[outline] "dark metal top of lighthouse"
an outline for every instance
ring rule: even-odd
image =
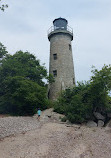
[[[50,42],[50,38],[55,34],[60,33],[58,34],[63,33],[70,35],[72,40],[73,40],[73,29],[69,26],[68,25],[68,21],[64,18],[60,18],[62,17],[55,19],[53,22],[53,26],[50,27],[48,31],[48,38]]]
[[[66,19],[62,18],[58,18],[59,19],[55,19],[53,22],[54,28],[57,29],[65,29],[66,31],[68,22]]]

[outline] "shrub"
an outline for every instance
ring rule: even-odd
[[[108,112],[111,112],[111,98],[108,94],[111,90],[111,65],[108,66],[104,65],[102,69],[102,70],[99,71],[96,69],[93,70],[93,75],[90,80],[91,81],[87,82],[83,83],[84,82],[78,83],[78,85],[77,86],[71,89],[66,89],[58,99],[56,103],[55,110],[57,112],[64,114],[70,122],[75,123],[81,123],[87,120],[88,119],[92,119],[93,117],[93,112],[95,111],[100,112],[100,113],[105,115],[107,111]]]

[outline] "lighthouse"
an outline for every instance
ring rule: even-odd
[[[72,28],[68,26],[68,22],[66,19],[59,17],[61,18],[58,18],[53,21],[53,25],[48,31],[48,39],[50,42],[50,52],[49,69],[49,73],[53,75],[55,80],[55,82],[51,83],[49,86],[49,99],[54,100],[58,99],[57,98],[63,90],[73,87],[75,84],[74,66],[73,62],[72,49],[72,45],[71,43],[73,39],[73,30]]]

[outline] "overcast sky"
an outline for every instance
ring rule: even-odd
[[[89,80],[91,75],[91,68],[93,64],[96,68],[101,69],[104,64],[111,64],[111,0],[55,0],[57,1],[51,0],[4,0],[10,6],[4,12],[0,11],[0,42],[6,46],[9,53],[12,54],[19,50],[28,51],[36,56],[41,62],[41,64],[45,63],[47,70],[49,69],[49,58],[50,44],[47,38],[47,31],[52,25],[53,20],[58,17],[67,18],[69,26],[73,27],[74,38],[72,42],[73,56],[75,72],[76,81]]]

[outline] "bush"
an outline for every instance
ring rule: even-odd
[[[92,71],[94,75],[91,78],[89,82],[82,83],[84,82],[78,83],[78,85],[77,86],[71,89],[66,89],[58,99],[54,108],[56,112],[58,112],[65,115],[70,122],[75,123],[81,123],[89,119],[92,119],[93,117],[93,112],[100,112],[100,113],[105,115],[107,111],[108,112],[111,112],[111,98],[108,94],[111,90],[111,65],[108,66],[104,65],[102,69],[103,70],[97,71],[99,70],[95,69]]]
[[[54,108],[55,111],[62,114],[66,114],[65,115],[70,122],[75,123],[73,122],[77,123],[81,123],[86,120],[87,120],[87,117],[91,117],[91,112],[92,108],[88,103],[86,98],[87,94],[88,84],[86,84],[86,85],[82,83],[83,84],[80,84],[76,87],[72,89],[68,89],[63,92],[61,97],[59,97]]]
[[[66,122],[67,121],[67,117],[65,116],[62,118],[61,119],[62,122]]]
[[[74,114],[74,116],[72,113],[68,113],[67,118],[71,123],[81,123],[85,121],[85,119],[79,115],[78,114]]]

